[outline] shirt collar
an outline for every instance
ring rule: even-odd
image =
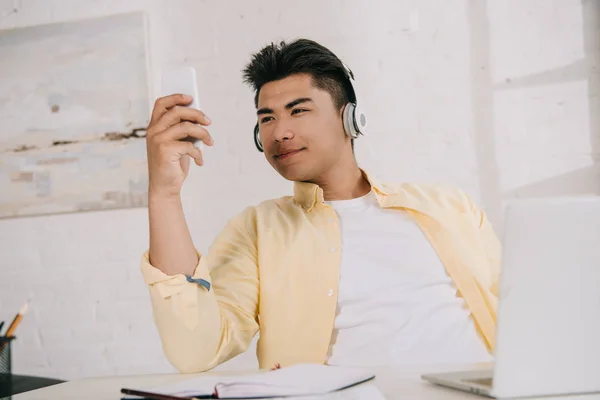
[[[316,184],[304,182],[294,182],[294,199],[299,204],[307,211],[311,211],[316,204],[324,202],[323,190]],[[361,168],[361,173],[369,183],[372,191],[381,196],[386,196],[390,194],[381,183]]]

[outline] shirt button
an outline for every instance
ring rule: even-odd
[[[329,289],[327,293],[327,294],[329,297],[333,296],[334,292],[334,291],[333,289]]]
[[[335,222],[334,221],[333,218],[328,218],[328,222],[331,223]]]
[[[335,251],[336,253],[336,249],[332,247],[331,249],[330,247],[330,252],[334,253]]]

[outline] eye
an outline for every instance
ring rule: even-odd
[[[262,123],[260,124],[268,122],[273,118],[269,116],[268,116],[266,117],[264,117],[260,119],[260,123]]]
[[[295,109],[292,111],[292,115],[302,113],[300,112],[305,112],[309,110],[303,109]]]

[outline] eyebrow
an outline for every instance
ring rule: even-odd
[[[286,104],[285,108],[289,110],[290,109],[299,104],[307,102],[312,102],[314,101],[310,98],[306,97],[307,98],[299,98],[290,102],[290,103]],[[265,114],[269,114],[273,113],[273,109],[269,108],[262,108],[257,111],[257,115]]]

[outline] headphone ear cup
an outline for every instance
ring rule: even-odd
[[[260,140],[259,133],[259,127],[258,123],[257,123],[254,128],[254,142],[256,147],[259,152],[264,152],[264,150],[262,144]]]
[[[355,128],[358,133],[358,134],[362,134],[364,135],[367,131],[368,122],[366,116],[359,105],[355,105],[354,111],[353,114],[353,121]]]
[[[342,115],[344,130],[347,136],[353,139],[357,138],[360,132],[356,129],[357,127],[355,121],[355,112],[356,108],[355,104],[350,102],[346,104],[346,105],[343,111],[343,115]]]

